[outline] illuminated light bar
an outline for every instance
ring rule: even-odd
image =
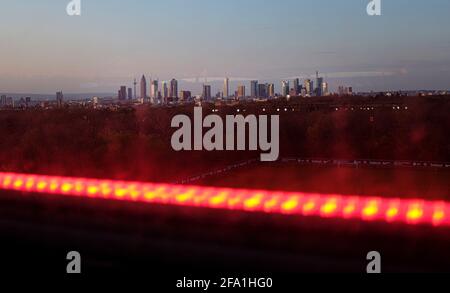
[[[318,194],[309,194],[297,192],[285,192],[206,187],[175,185],[78,178],[7,173],[0,173],[0,189],[41,194],[48,194],[89,198],[131,201],[146,203],[219,209],[292,215],[313,216],[324,218],[351,219],[366,221],[380,221],[388,223],[397,222],[414,225],[419,224],[438,226],[450,226],[450,203],[441,201],[431,201],[408,199],[398,199]]]

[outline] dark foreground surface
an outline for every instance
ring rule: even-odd
[[[241,273],[251,277],[267,277],[271,274],[306,272],[348,272],[365,273],[367,264],[366,256],[369,251],[377,250],[382,254],[382,272],[450,272],[450,229],[377,223],[366,223],[325,219],[255,214],[236,212],[147,205],[131,203],[22,194],[2,191],[0,195],[0,241],[2,249],[2,269],[8,274],[65,274],[67,262],[66,254],[73,250],[80,252],[82,259],[82,274],[110,273],[143,274],[156,280],[163,277],[183,278],[184,274],[205,273],[216,273],[231,277]]]

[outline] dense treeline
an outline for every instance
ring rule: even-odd
[[[85,109],[6,111],[0,112],[0,168],[4,171],[9,171],[146,180],[174,180],[237,161],[258,157],[260,152],[174,152],[169,141],[174,130],[169,127],[173,116],[180,113],[192,114],[192,106],[175,108],[157,108],[143,107],[116,111]],[[450,104],[448,98],[416,98],[403,103],[401,110],[382,108],[368,111],[323,109],[315,111],[291,111],[270,113],[280,115],[280,140],[281,156],[338,158],[342,159],[361,158],[414,160],[450,161]],[[267,107],[266,115],[272,111],[269,104],[249,103],[245,105],[221,108],[219,115],[236,114],[236,108],[245,109],[245,114],[257,113],[262,114],[261,109]],[[212,106],[204,108],[205,115],[211,114]],[[282,106],[291,107],[291,102],[285,102]]]

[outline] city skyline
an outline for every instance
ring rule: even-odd
[[[292,0],[272,1],[260,6],[257,0],[239,1],[172,0],[146,2],[134,0],[125,2],[116,0],[106,2],[102,0],[83,1],[83,14],[79,17],[70,17],[65,14],[66,1],[44,0],[34,4],[20,0],[6,0],[1,9],[9,12],[0,18],[0,54],[7,57],[0,60],[0,93],[49,94],[61,89],[66,93],[115,93],[120,85],[132,86],[129,81],[142,75],[168,82],[175,77],[180,83],[177,87],[200,93],[205,79],[212,84],[212,93],[223,87],[223,77],[229,77],[231,86],[234,90],[239,82],[249,83],[252,79],[274,84],[279,92],[281,81],[297,78],[314,80],[316,69],[329,81],[328,87],[335,92],[340,85],[352,85],[356,91],[384,91],[429,89],[444,90],[450,88],[450,21],[447,16],[450,6],[450,2],[441,0],[421,1],[384,1],[382,17],[369,17],[365,12],[366,1],[352,0],[343,3],[335,1]],[[163,12],[171,10],[171,17],[167,18]]]

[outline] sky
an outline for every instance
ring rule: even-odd
[[[415,89],[450,89],[450,0],[382,0],[382,16],[368,16],[365,9],[370,0],[103,0],[81,0],[82,6],[81,16],[68,16],[65,9],[70,0],[0,0],[0,93],[53,93],[59,90],[71,93],[117,92],[120,85],[132,86],[133,77],[139,79],[142,75],[163,80],[174,78],[181,80],[181,87],[197,91],[205,80],[213,83],[228,75],[232,80],[232,85],[247,84],[250,79],[274,82],[278,88],[280,80],[312,77],[318,69],[333,89],[340,85],[353,86],[357,91]]]

